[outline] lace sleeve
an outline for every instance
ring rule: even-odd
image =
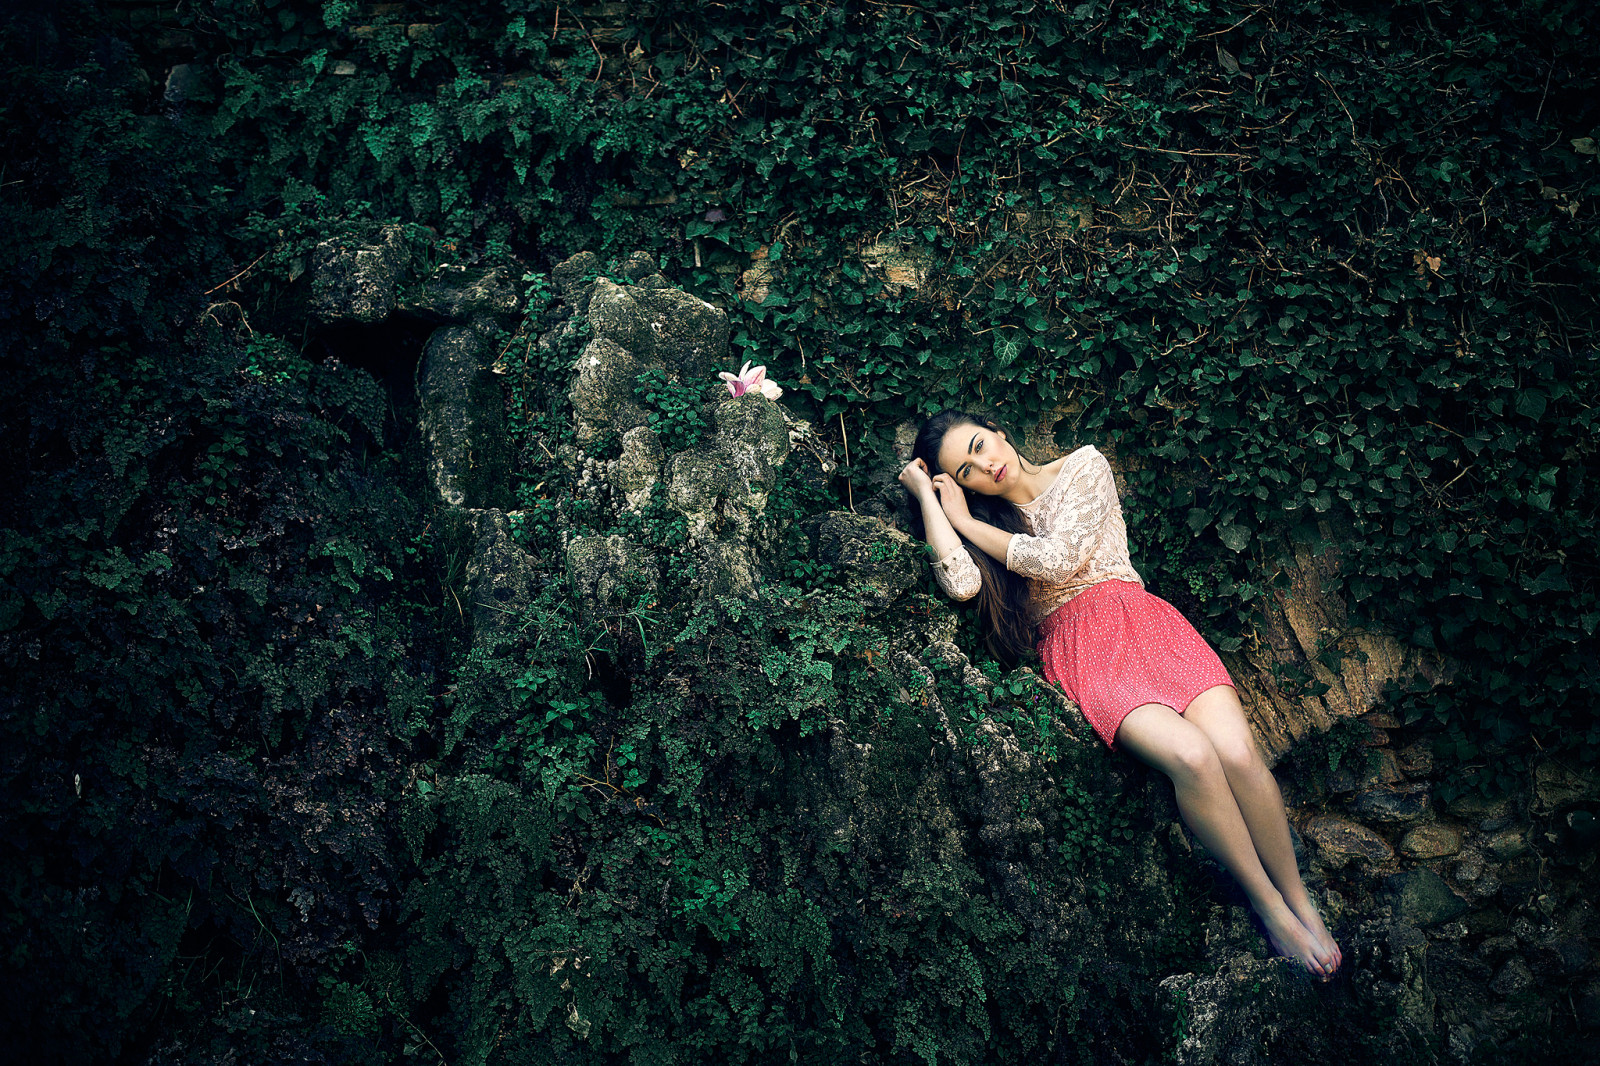
[[[960,546],[933,564],[933,571],[937,582],[947,595],[958,601],[968,600],[977,595],[981,587],[981,574],[964,546]]]
[[[1115,481],[1108,462],[1097,450],[1092,449],[1087,461],[1061,475],[1070,477],[1046,534],[1039,536],[1019,534],[1013,536],[1008,547],[1005,563],[1008,569],[1020,574],[1053,582],[1065,581],[1081,570],[1095,554],[1103,528],[1117,504]]]

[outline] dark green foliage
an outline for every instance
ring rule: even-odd
[[[692,385],[676,381],[660,368],[651,368],[640,374],[636,386],[636,396],[649,414],[651,428],[655,430],[668,454],[694,448],[710,427],[703,413],[707,389],[702,385]]]
[[[880,661],[892,633],[930,609],[915,593],[877,615],[808,552],[799,522],[783,529],[758,603],[699,601],[682,525],[660,501],[620,519],[574,490],[565,377],[586,334],[539,345],[557,323],[548,269],[574,251],[650,251],[682,286],[728,310],[735,344],[786,387],[784,403],[850,449],[852,488],[784,472],[772,513],[797,519],[852,498],[891,455],[896,424],[945,406],[983,402],[1034,434],[1037,452],[1092,439],[1117,451],[1139,569],[1225,648],[1239,648],[1293,538],[1337,547],[1355,614],[1459,660],[1448,691],[1396,695],[1396,710],[1455,759],[1537,745],[1591,763],[1599,750],[1596,575],[1596,21],[1592,4],[1067,3],[641,4],[617,19],[536,0],[369,6],[343,0],[209,0],[178,5],[68,0],[0,18],[3,112],[0,436],[8,459],[0,549],[3,1028],[27,1030],[42,1061],[702,1061],[1139,1061],[1168,1046],[1152,982],[1198,962],[1211,886],[1184,869],[1147,804],[1107,802],[1139,787],[1063,761],[1050,721],[1011,673],[986,701],[936,670],[934,686],[964,739],[999,721],[1045,760],[1058,794],[1031,798],[1056,884],[1093,930],[1175,891],[1192,911],[1150,943],[1048,940],[971,844],[981,819],[959,770],[932,761],[924,694],[892,684]],[[542,599],[502,646],[467,648],[465,546],[425,497],[403,366],[385,396],[365,372],[332,360],[304,314],[314,244],[385,221],[404,224],[416,266],[524,263],[528,319],[498,344],[516,452],[517,536],[546,568]],[[556,575],[564,532],[616,533],[664,553],[665,583],[618,618],[582,621]],[[693,443],[712,384],[653,378],[641,394],[672,449]],[[1117,876],[1146,857],[1178,882],[1129,899]],[[831,723],[880,753],[864,778],[829,743]],[[1355,1018],[1345,1052],[1370,1059],[1375,1019]],[[861,786],[865,816],[837,804],[839,778]]]
[[[297,983],[338,962],[340,949],[391,919],[401,890],[384,809],[402,784],[405,741],[425,722],[442,645],[422,622],[429,582],[416,557],[420,518],[393,460],[381,453],[383,402],[369,375],[331,361],[317,365],[260,336],[240,345],[202,328],[197,344],[180,353],[107,345],[80,367],[33,366],[14,428],[28,470],[0,545],[9,609],[0,643],[5,670],[3,791],[8,821],[4,923],[8,971],[30,975],[4,997],[8,1026],[25,1018],[38,1039],[114,1049],[154,1015],[204,1019],[249,980]]]
[[[760,1062],[794,1051],[799,1061],[827,1062],[864,1050],[971,1061],[1040,1046],[1053,1013],[1070,1033],[1076,971],[1029,939],[1017,917],[981,889],[987,873],[957,846],[967,814],[941,760],[928,758],[931,723],[914,693],[899,692],[883,663],[891,619],[871,616],[846,596],[774,586],[758,604],[710,603],[678,616],[688,623],[654,654],[653,680],[638,672],[625,708],[598,697],[611,640],[546,612],[527,671],[512,684],[526,692],[525,714],[481,771],[465,766],[436,786],[419,782],[402,827],[422,871],[410,894],[412,996],[424,1000],[435,981],[449,982],[451,1011],[439,1024],[470,1062],[489,1058],[496,1032],[528,1060],[610,1061],[620,1055]],[[864,796],[865,824],[840,805],[833,775],[851,775],[850,757],[828,747],[830,719],[845,734],[882,752],[869,776],[844,785]],[[1062,846],[1060,878],[1083,877],[1082,856]],[[924,818],[904,820],[902,788],[918,792]],[[1107,860],[1130,846],[1115,833],[1092,847]]]

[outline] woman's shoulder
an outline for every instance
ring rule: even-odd
[[[1084,444],[1062,456],[1046,466],[1045,470],[1050,470],[1058,475],[1073,467],[1083,463],[1106,462],[1105,457],[1094,444]]]
[[[1027,504],[1021,505],[1024,509],[1031,509],[1042,504],[1048,498],[1054,496],[1058,488],[1064,488],[1071,479],[1066,476],[1070,469],[1086,459],[1091,459],[1100,455],[1093,445],[1084,445],[1041,466],[1041,472],[1050,480],[1042,492]]]
[[[1081,487],[1085,478],[1096,481],[1110,474],[1109,462],[1101,451],[1093,444],[1085,444],[1067,453],[1052,463],[1046,469],[1054,468],[1051,488],[1076,483]]]

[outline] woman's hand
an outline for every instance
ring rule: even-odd
[[[941,473],[931,479],[932,485],[942,509],[953,526],[963,521],[970,519],[970,513],[963,490],[948,473]]]
[[[905,488],[920,500],[932,489],[931,478],[925,462],[921,459],[915,459],[904,467],[899,475],[899,481]]]

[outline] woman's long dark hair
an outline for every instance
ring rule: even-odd
[[[993,559],[964,537],[960,537],[979,570],[982,580],[977,599],[990,650],[1004,661],[1016,663],[1034,648],[1034,631],[1029,619],[1030,592],[1028,579],[1007,569],[1002,562]],[[926,420],[918,431],[912,457],[923,460],[932,475],[942,472],[937,457],[942,440],[950,430],[963,425],[974,425],[997,433],[1003,430],[993,419],[957,410],[944,410]],[[1010,533],[1029,533],[1018,510],[1003,498],[963,490],[972,517]],[[925,521],[916,500],[912,500],[913,532],[926,540]]]

